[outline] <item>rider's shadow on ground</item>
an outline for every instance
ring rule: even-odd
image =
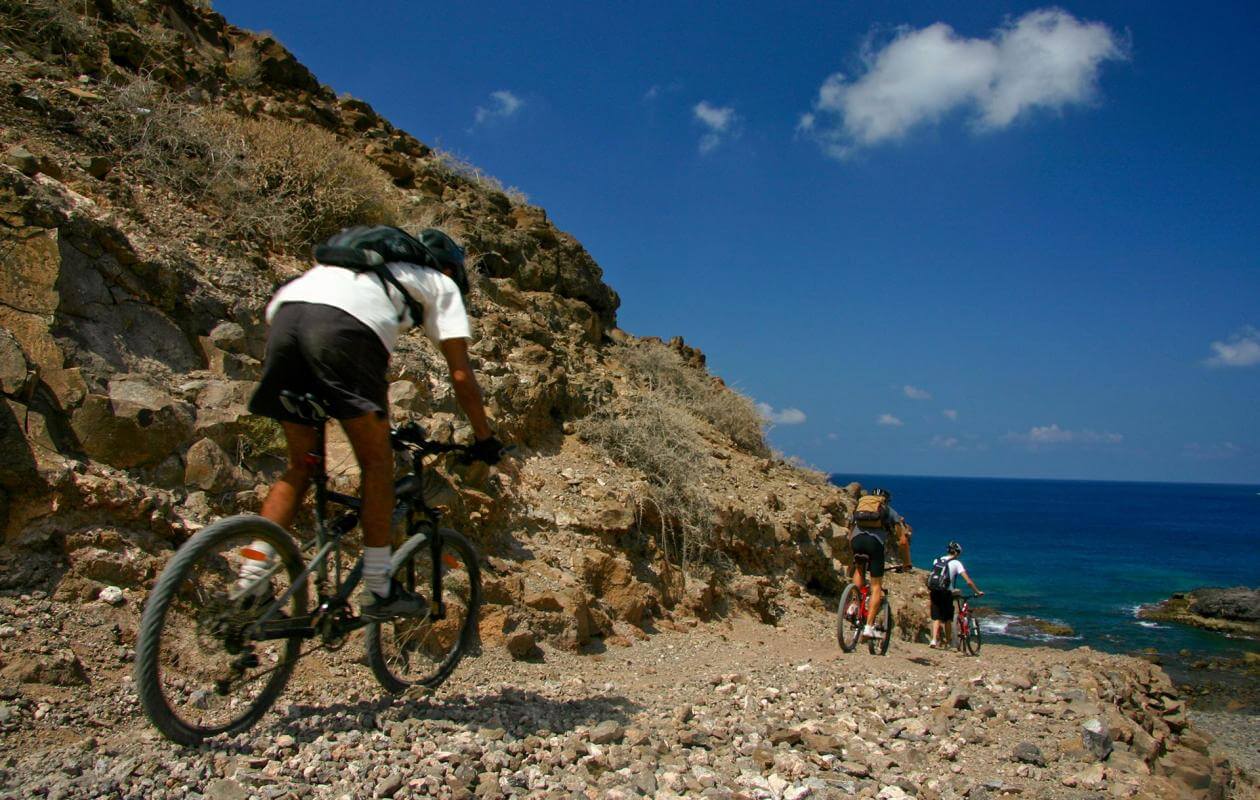
[[[381,730],[396,738],[414,738],[427,728],[458,730],[502,729],[505,736],[513,738],[564,733],[582,725],[593,726],[608,719],[624,725],[643,707],[620,695],[599,693],[586,697],[560,699],[521,689],[505,688],[496,692],[481,694],[461,693],[413,699],[384,698],[326,705],[291,704],[286,715],[272,724],[269,732],[273,735],[287,734],[304,743],[334,732],[358,730]]]

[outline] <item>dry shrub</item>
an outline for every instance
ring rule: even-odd
[[[73,10],[77,4],[63,0],[0,0],[0,39],[24,48],[34,47],[49,55],[68,56],[82,52],[96,36],[92,29]]]
[[[502,193],[515,205],[524,205],[528,203],[528,194],[515,187],[507,187],[497,178],[484,172],[482,169],[461,156],[451,152],[435,148],[433,152],[440,166],[447,175],[460,177],[487,191]]]
[[[237,85],[248,88],[257,86],[261,81],[261,63],[255,51],[250,48],[238,48],[232,52],[232,56],[225,66],[225,71],[228,79]]]
[[[244,230],[257,232],[279,247],[301,247],[323,239],[349,225],[393,222],[397,218],[396,189],[382,170],[322,128],[269,118],[255,120],[215,111],[214,124],[220,127],[224,139],[241,143],[246,161],[239,181],[214,187],[216,193],[225,193],[224,210],[233,209]]]
[[[212,205],[222,223],[220,233],[230,238],[251,237],[279,250],[300,250],[349,225],[393,222],[398,217],[397,192],[387,176],[361,154],[326,130],[283,120],[244,118],[219,109],[199,107],[182,101],[153,80],[141,76],[126,85],[102,107],[102,124],[114,146],[144,178],[177,191],[194,202]]]
[[[701,371],[686,364],[678,353],[658,341],[643,341],[619,347],[614,355],[629,371],[633,379],[652,391],[663,394],[714,426],[740,448],[755,455],[764,456],[769,453],[765,440],[764,422],[751,399]]]
[[[618,463],[638,469],[646,476],[652,488],[652,499],[662,523],[662,543],[667,555],[684,565],[697,559],[707,551],[712,532],[715,513],[703,481],[714,472],[709,460],[709,449],[696,433],[686,411],[655,393],[629,395],[619,403],[610,403],[579,422],[579,435]]]

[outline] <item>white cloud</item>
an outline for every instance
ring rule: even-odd
[[[958,437],[937,435],[933,437],[930,443],[933,447],[945,449],[954,449],[958,447],[960,443]]]
[[[952,421],[956,421],[958,418],[958,411],[955,409],[946,409],[942,411],[942,415],[946,418]]]
[[[792,425],[801,424],[806,421],[806,414],[799,409],[791,407],[777,410],[765,402],[756,404],[756,408],[761,417],[769,423],[776,425]]]
[[[475,109],[474,118],[474,125],[481,125],[512,117],[525,105],[525,101],[508,90],[498,90],[491,93],[489,106],[479,106]]]
[[[1065,429],[1055,424],[1045,426],[1035,426],[1025,433],[1010,433],[1005,437],[1007,441],[1026,444],[1032,447],[1047,445],[1088,444],[1120,444],[1123,440],[1123,435],[1110,432],[1100,432],[1089,429],[1075,430]]]
[[[1034,108],[1056,109],[1089,102],[1096,96],[1099,69],[1104,61],[1127,58],[1125,43],[1103,23],[1081,21],[1059,8],[1036,9],[994,31],[990,38],[969,38],[958,35],[949,25],[939,22],[921,29],[901,28],[883,48],[864,47],[862,74],[852,78],[840,73],[831,74],[821,85],[812,111],[800,117],[797,131],[815,138],[829,155],[842,159],[858,148],[901,137],[917,125],[935,122],[952,112],[966,109],[976,130],[1001,130]]]
[[[931,393],[924,389],[910,385],[905,385],[902,390],[907,398],[918,400],[927,400],[932,398]]]
[[[1245,367],[1260,364],[1260,330],[1247,324],[1227,341],[1214,341],[1209,345],[1215,354],[1204,361],[1207,365],[1217,367]]]
[[[903,421],[892,414],[884,413],[877,418],[876,423],[881,426],[899,427],[904,425]]]
[[[830,441],[834,441],[838,439],[838,434],[834,433],[835,432],[831,432],[826,435],[826,439]]]
[[[1197,442],[1186,444],[1182,452],[1185,457],[1201,460],[1221,460],[1233,458],[1240,454],[1243,450],[1238,445],[1229,441],[1217,444],[1202,445]]]
[[[702,100],[693,107],[693,115],[704,127],[707,131],[702,135],[699,145],[700,154],[710,153],[729,138],[739,138],[741,119],[732,107],[719,107]]]

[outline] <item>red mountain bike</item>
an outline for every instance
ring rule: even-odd
[[[963,595],[955,590],[955,601],[957,605],[957,609],[955,617],[957,626],[958,648],[971,655],[978,655],[981,645],[981,630],[979,622],[975,618],[968,601],[979,596],[977,595]]]
[[[837,639],[844,652],[852,652],[856,647],[869,613],[869,582],[868,555],[854,554],[854,570],[860,570],[867,578],[860,587],[850,582],[842,592],[839,604],[837,624]],[[889,588],[884,586],[880,608],[876,615],[874,626],[877,635],[867,640],[870,653],[882,655],[887,653],[891,639],[892,615],[889,599]]]

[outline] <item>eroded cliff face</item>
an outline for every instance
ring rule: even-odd
[[[0,589],[43,590],[63,599],[92,598],[106,585],[142,593],[171,552],[190,532],[224,514],[253,510],[282,464],[279,430],[245,410],[264,353],[264,305],[277,284],[305,269],[310,244],[343,224],[365,221],[442,225],[467,244],[473,269],[474,360],[497,430],[520,448],[521,475],[514,479],[444,465],[439,501],[488,556],[486,641],[521,632],[576,649],[594,638],[634,637],[655,622],[744,612],[774,622],[789,597],[817,604],[838,587],[833,556],[844,556],[848,495],[768,454],[749,404],[706,373],[702,354],[678,341],[638,340],[615,328],[619,299],[586,249],[521,197],[397,129],[361,101],[335,95],[273,39],[230,26],[219,14],[188,3],[109,1],[67,4],[35,1],[5,4],[0,37],[4,164],[0,169],[0,431]],[[392,366],[391,402],[396,419],[419,414],[437,436],[466,436],[437,353],[414,333],[403,340]],[[661,405],[688,444],[688,502],[664,496],[666,479],[616,446],[616,419],[635,421],[645,403]],[[329,456],[344,486],[356,482],[347,447],[334,437]],[[663,369],[690,388],[666,393],[652,371]],[[704,519],[684,518],[699,503]]]

